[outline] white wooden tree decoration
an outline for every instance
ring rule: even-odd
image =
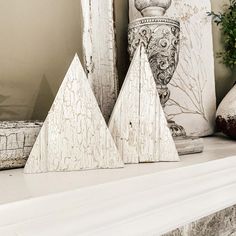
[[[70,171],[100,168],[115,168],[122,167],[123,163],[103,117],[97,104],[96,99],[91,89],[88,81],[77,55],[76,55],[68,71],[55,99],[34,146],[24,169],[24,173],[36,173],[56,171]]]
[[[179,161],[178,154],[162,108],[154,79],[144,47],[140,46],[136,51],[117,101],[109,123],[109,127],[118,149],[125,163],[156,162],[163,161]]]

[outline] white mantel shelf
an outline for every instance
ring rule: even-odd
[[[65,173],[55,173],[32,175],[24,175],[22,169],[5,171],[0,172],[0,235],[7,236],[32,236],[105,235],[160,235],[181,226],[220,210],[236,204],[236,142],[221,136],[204,138],[205,148],[204,153],[192,155],[181,156],[181,162],[175,163],[165,163],[128,165],[123,169],[86,171]]]

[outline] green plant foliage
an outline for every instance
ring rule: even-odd
[[[213,17],[213,21],[218,25],[220,25],[223,36],[224,46],[224,51],[218,53],[217,55],[222,59],[222,63],[223,63],[227,66],[233,69],[236,67],[236,0],[230,0],[230,4],[225,10],[223,13],[219,13],[217,14],[213,12],[208,12],[208,15]]]

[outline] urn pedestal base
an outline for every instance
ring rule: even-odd
[[[184,128],[173,121],[168,120],[168,125],[170,129],[175,142],[176,147],[179,155],[184,155],[198,153],[202,152],[204,148],[203,139],[196,137],[187,136]]]
[[[174,137],[174,141],[179,155],[184,155],[198,153],[204,152],[203,151],[204,148],[203,139],[196,137],[190,137],[186,136],[184,137]]]

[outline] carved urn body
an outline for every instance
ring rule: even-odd
[[[179,58],[179,54],[180,42],[179,38],[180,36],[180,23],[174,19],[163,17],[144,17],[134,21],[129,24],[128,35],[128,49],[131,60],[133,56],[136,49],[142,43],[145,47],[156,84],[162,106],[165,107],[166,103],[170,97],[170,90],[167,86],[172,78],[177,66]],[[183,127],[179,125],[172,121],[169,121],[169,126],[172,132],[173,137],[182,137],[187,135]]]
[[[168,8],[170,7],[172,0],[135,0],[135,7],[140,11],[142,15],[146,17],[147,16],[163,16]]]
[[[129,26],[128,33],[128,41],[130,57],[132,58],[137,47],[141,43],[145,46],[148,57],[157,87],[162,105],[164,107],[170,96],[170,92],[167,86],[171,79],[175,71],[176,67],[178,63],[179,47],[179,37],[180,27],[179,22],[168,18],[145,17],[132,22]]]

